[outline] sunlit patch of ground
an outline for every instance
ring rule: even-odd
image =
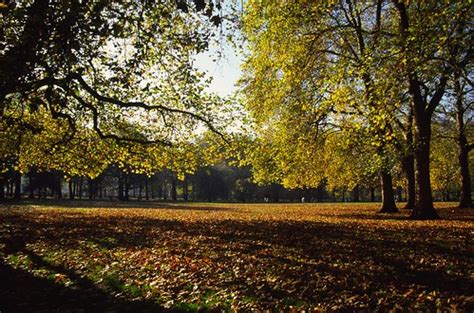
[[[366,311],[447,310],[472,311],[474,283],[473,259],[474,211],[454,209],[454,203],[437,205],[442,221],[410,221],[408,210],[397,214],[377,214],[378,204],[224,204],[194,203],[190,204],[85,202],[1,205],[0,248],[0,312],[34,311],[60,311],[81,312],[95,310],[128,311],[170,311],[276,309]]]

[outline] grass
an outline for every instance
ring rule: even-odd
[[[79,202],[52,202],[5,205],[0,208],[0,255],[4,264],[0,270],[0,278],[9,280],[10,287],[0,287],[0,307],[17,311],[27,307],[40,311],[74,311],[78,306],[90,310],[113,307],[117,311],[230,311],[265,310],[398,311],[411,310],[434,311],[438,310],[470,311],[474,308],[472,295],[474,274],[472,265],[473,253],[474,214],[472,210],[453,209],[454,204],[436,204],[442,220],[432,221],[410,221],[408,210],[395,214],[377,214],[378,204],[283,204],[159,203],[145,202],[133,203]],[[31,296],[22,297],[26,292]]]

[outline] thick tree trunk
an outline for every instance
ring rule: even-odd
[[[462,182],[461,191],[461,197],[459,205],[459,208],[472,208],[473,206],[471,195],[471,179],[469,169],[469,158],[468,154],[469,152],[467,148],[467,141],[465,135],[464,135],[462,140],[461,137],[459,143],[460,147],[459,156],[459,160],[461,175],[461,184]],[[466,142],[463,145],[462,141]]]
[[[461,84],[460,79],[458,76],[455,80],[456,104],[456,108],[457,130],[458,131],[457,142],[459,148],[459,152],[458,157],[460,169],[461,179],[461,195],[460,199],[459,208],[472,208],[473,206],[471,195],[471,180],[469,168],[469,147],[465,131],[464,115],[465,111],[463,104],[463,98]]]
[[[418,187],[416,194],[416,198],[415,205],[412,211],[411,217],[415,219],[435,219],[439,217],[433,206],[433,201],[430,176],[430,147],[431,131],[430,122],[420,116],[416,117],[417,126],[416,149],[415,155],[416,163],[416,180]]]
[[[381,175],[382,193],[382,207],[379,212],[380,213],[397,213],[398,211],[397,207],[396,206],[394,198],[394,194],[392,180],[392,175],[387,171],[382,171]]]
[[[405,209],[412,210],[415,204],[416,193],[415,172],[415,159],[413,154],[410,154],[402,160],[402,167],[406,177],[407,181],[407,195],[406,193],[407,201]]]
[[[445,90],[447,79],[446,75],[441,76],[440,81],[428,104],[422,95],[422,87],[413,64],[408,59],[407,70],[407,75],[409,87],[409,92],[412,97],[412,106],[414,114],[415,126],[415,140],[416,148],[415,152],[416,170],[416,182],[418,186],[415,203],[411,216],[414,219],[434,219],[439,217],[434,208],[431,186],[430,175],[430,151],[431,129],[431,117],[435,109],[441,100]],[[408,43],[410,22],[405,3],[395,0],[394,3],[399,13],[401,36],[404,46],[409,48]]]

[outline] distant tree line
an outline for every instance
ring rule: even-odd
[[[193,174],[187,174],[181,181],[171,170],[164,170],[151,176],[143,174],[126,173],[113,166],[109,167],[97,177],[93,179],[82,176],[67,178],[62,171],[52,171],[42,172],[34,170],[24,175],[14,171],[10,171],[4,175],[4,179],[0,184],[0,199],[45,199],[96,200],[119,200],[123,201],[134,200],[191,201],[201,201],[212,202],[216,201],[233,202],[370,202],[381,201],[381,186],[346,188],[330,190],[324,181],[318,188],[288,189],[279,184],[259,185],[252,181],[250,167],[235,167],[223,163],[213,166],[201,167]],[[454,188],[444,188],[435,192],[437,200],[448,201],[455,201],[459,196],[459,190]],[[401,201],[406,201],[406,188],[396,187],[396,200]]]

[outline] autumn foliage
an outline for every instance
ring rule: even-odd
[[[60,203],[1,206],[0,251],[0,310],[5,312],[36,311],[141,311],[222,311],[276,310],[295,311],[371,311],[440,310],[469,311],[473,309],[472,235],[474,228],[472,212],[456,210],[445,204],[437,207],[444,220],[433,221],[408,221],[406,211],[392,215],[373,215],[379,207],[371,204],[197,204],[125,203],[94,203]]]

